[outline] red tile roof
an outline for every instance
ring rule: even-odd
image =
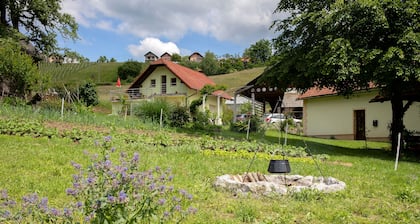
[[[304,93],[299,96],[298,99],[303,99],[315,97],[320,96],[331,95],[335,95],[336,93],[337,92],[333,90],[328,88],[324,88],[320,89],[315,87],[313,87],[309,89]]]
[[[157,67],[164,66],[176,76],[185,83],[185,85],[191,89],[197,90],[201,90],[205,85],[212,85],[212,86],[216,85],[213,80],[212,80],[202,73],[189,68],[167,60],[159,59],[150,63],[148,68],[131,84],[129,88],[138,88],[141,84]],[[225,98],[230,99],[231,97],[227,93],[223,93]]]
[[[314,97],[330,95],[337,95],[337,91],[334,90],[330,88],[323,88],[313,87],[309,89],[304,93],[299,96],[299,99],[311,98]],[[372,83],[369,83],[369,89],[373,89],[377,87]]]
[[[216,96],[220,96],[226,99],[232,100],[230,99],[234,98],[232,97],[228,94],[222,90],[217,90],[213,92],[212,95]]]

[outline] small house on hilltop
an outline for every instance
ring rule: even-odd
[[[199,91],[206,85],[215,85],[215,83],[204,74],[168,60],[161,59],[151,62],[144,72],[139,75],[129,87],[126,92],[128,95],[125,101],[131,105],[133,104],[137,104],[143,101],[152,101],[156,99],[162,99],[173,104],[180,106],[188,106],[195,100],[203,99],[203,104],[200,106],[201,110],[208,110],[212,115],[217,124],[221,124],[221,119],[223,112],[224,101],[231,98],[228,94],[223,91],[218,90],[207,96],[202,96]],[[121,99],[117,97],[113,99],[113,114],[117,114],[122,111],[123,104],[121,103]]]
[[[147,52],[144,56],[145,56],[145,62],[149,62],[158,60],[158,56],[152,52],[151,51]]]
[[[162,54],[160,58],[164,60],[171,60],[171,54],[170,54],[167,52],[166,52]]]
[[[200,63],[202,61],[203,57],[200,53],[196,52],[192,53],[189,57],[189,61],[193,62],[197,62]]]

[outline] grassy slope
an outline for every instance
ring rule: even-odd
[[[264,71],[265,67],[257,67],[259,68],[255,68],[227,74],[212,76],[208,77],[210,78],[217,84],[226,86],[227,88],[227,92],[231,94],[237,89],[245,85],[249,82],[257,77]]]
[[[41,73],[47,73],[52,75],[52,79],[54,83],[81,83],[85,81],[92,81],[98,84],[110,84],[114,83],[117,79],[117,69],[122,63],[114,62],[116,63],[92,63],[70,64],[61,64],[63,65],[49,63],[40,65],[40,69]]]

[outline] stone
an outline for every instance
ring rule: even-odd
[[[228,174],[216,177],[214,184],[214,188],[225,190],[237,194],[252,194],[261,195],[278,194],[282,195],[294,192],[299,192],[304,189],[317,190],[321,192],[329,193],[344,190],[347,184],[332,177],[319,177],[295,175],[266,175],[259,173],[246,173],[241,175],[230,175]]]

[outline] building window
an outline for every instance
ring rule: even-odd
[[[154,79],[151,80],[151,85],[149,86],[153,87],[156,87],[156,80]]]
[[[171,78],[171,84],[172,86],[176,86],[177,82],[177,79],[175,78]]]

